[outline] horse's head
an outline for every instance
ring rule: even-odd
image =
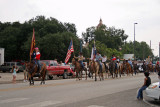
[[[25,63],[26,69],[30,74],[33,70],[33,68],[35,64],[32,60],[31,62],[27,62]],[[35,66],[35,68],[36,68],[36,67]]]
[[[72,65],[75,65],[76,63],[76,61],[74,57],[72,60]]]

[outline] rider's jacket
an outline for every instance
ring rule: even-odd
[[[78,61],[83,61],[83,55],[79,55],[78,57]]]
[[[39,60],[40,60],[40,56],[41,56],[40,52],[37,52],[36,54],[36,58],[34,59]]]
[[[31,56],[32,59],[35,59],[36,55],[35,51],[34,50]]]
[[[116,57],[113,57],[112,60],[115,61],[116,59]]]
[[[102,58],[101,54],[97,55],[96,56],[96,61],[100,61],[101,58],[102,60]]]

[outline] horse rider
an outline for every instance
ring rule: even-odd
[[[133,65],[131,60],[130,59],[129,57],[128,62],[130,65],[132,69],[133,67]]]
[[[102,58],[101,53],[100,55],[98,51],[96,55],[96,60],[100,66],[100,71],[102,71],[102,63],[101,62]]]
[[[105,66],[105,68],[107,68],[106,64],[107,58],[105,55],[102,57],[102,62]]]
[[[117,68],[117,65],[116,60],[117,60],[114,54],[113,54],[111,59],[115,64],[115,68]]]
[[[36,58],[36,62],[38,65],[38,72],[40,72],[41,68],[40,63],[40,59],[41,55],[38,47],[35,48],[36,54],[35,60]]]
[[[114,54],[112,56],[112,61],[116,62],[116,58]]]
[[[83,56],[82,52],[79,52],[79,56],[77,57],[74,56],[74,58],[78,59],[78,61],[80,64],[83,70],[84,69],[85,69],[83,62],[84,57]]]

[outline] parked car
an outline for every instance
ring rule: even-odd
[[[0,71],[6,72],[9,71],[7,72],[12,72],[12,67],[15,65],[18,69],[17,73],[18,72],[23,72],[24,68],[23,69],[23,65],[22,65],[18,62],[3,62],[5,63],[0,66]]]
[[[156,100],[160,100],[160,89],[159,82],[154,82],[156,83],[152,83],[145,91],[145,92],[147,96]]]
[[[70,76],[75,76],[75,74],[72,70],[70,66],[71,65],[66,65],[60,66],[56,61],[52,60],[40,60],[43,62],[47,65],[47,70],[46,79],[53,79],[53,78],[54,75],[59,76],[63,76],[63,79],[67,79],[69,75]]]

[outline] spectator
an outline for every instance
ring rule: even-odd
[[[23,64],[24,72],[24,82],[27,82],[28,80],[28,73],[26,68],[27,64],[27,62],[25,62],[24,66]]]
[[[13,66],[12,69],[13,80],[11,81],[14,83],[16,83],[16,73],[18,70],[16,66]]]
[[[143,90],[144,90],[151,84],[151,80],[149,76],[149,72],[144,72],[145,78],[144,77],[144,82],[143,86],[139,89],[137,96],[137,99],[143,100]]]
[[[65,65],[61,62],[63,61],[60,61],[60,66],[64,66]]]

